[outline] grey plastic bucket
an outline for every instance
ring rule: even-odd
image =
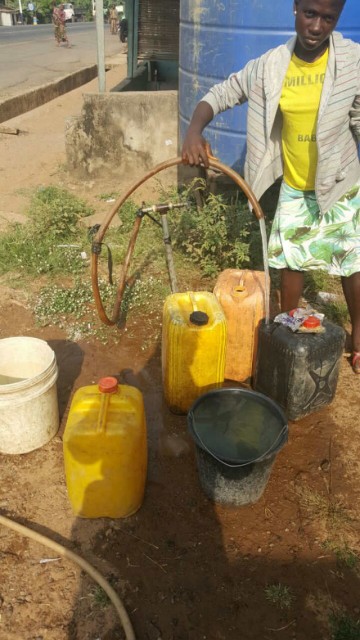
[[[277,454],[288,441],[288,426],[286,417],[281,408],[272,400],[263,394],[242,388],[222,388],[213,390],[199,397],[188,412],[188,427],[196,446],[196,454],[200,483],[207,496],[216,503],[238,506],[254,503],[262,496],[268,481]]]

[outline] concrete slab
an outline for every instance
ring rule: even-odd
[[[89,82],[98,76],[97,65],[84,66],[84,67],[74,72],[69,73],[53,81],[25,91],[21,93],[0,100],[0,123],[4,122],[36,108],[50,101]],[[106,69],[110,69],[119,65],[123,65],[125,57],[123,53],[119,53],[105,59],[105,65]]]
[[[97,76],[97,65],[90,66],[65,76],[55,81],[28,91],[22,94],[8,98],[0,102],[0,123],[32,110],[61,95],[91,81],[91,80]]]

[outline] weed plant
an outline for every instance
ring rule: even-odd
[[[343,297],[341,286],[339,278],[328,275],[326,272],[320,271],[312,271],[305,273],[304,284],[304,292],[309,301],[325,314],[326,318],[344,328],[350,319],[346,303],[340,296]],[[316,301],[316,296],[319,291],[326,291],[334,293],[338,292],[339,296],[339,300],[320,305]]]
[[[94,601],[95,606],[102,609],[108,607],[111,601],[110,600],[106,592],[98,585],[96,585],[92,590],[90,594]]]
[[[325,314],[327,318],[336,324],[345,327],[348,322],[350,322],[350,318],[347,306],[345,302],[339,301],[332,301],[322,306],[322,310]]]
[[[281,609],[289,609],[293,605],[295,601],[295,597],[292,591],[288,586],[279,583],[277,584],[268,585],[265,589],[265,595],[267,600],[276,606]]]
[[[169,287],[163,279],[151,275],[144,280],[135,280],[133,284],[126,287],[125,289],[122,307],[123,314],[130,310],[141,309],[147,313],[151,311],[155,312],[159,310],[159,301],[163,301],[166,296],[170,293]]]
[[[78,340],[93,335],[99,338],[101,342],[106,343],[108,338],[108,328],[98,323],[90,281],[75,280],[74,284],[68,286],[49,284],[42,288],[35,301],[34,310],[36,321],[40,326],[53,325],[65,330],[70,339]],[[104,304],[114,305],[115,288],[110,286],[107,282],[100,280],[99,285],[100,294]]]
[[[352,528],[352,519],[341,498],[337,496],[329,496],[325,497],[308,487],[298,487],[296,490],[300,503],[308,512],[313,519],[324,524],[328,532],[332,534],[332,539],[337,540]]]
[[[89,246],[85,229],[81,228],[78,223],[82,217],[90,215],[93,211],[86,203],[67,191],[56,187],[47,187],[36,192],[31,200],[28,212],[28,222],[22,225],[18,224],[11,226],[9,230],[2,234],[0,244],[0,274],[16,271],[22,272],[24,277],[45,274],[68,274],[78,273],[84,269],[84,263],[80,252],[88,250]]]
[[[37,190],[31,199],[28,214],[32,229],[35,236],[42,233],[48,236],[59,239],[64,240],[76,234],[78,230],[77,225],[80,219],[92,214],[95,211],[82,200],[65,189],[61,189],[58,187],[51,186],[43,188]]]
[[[110,192],[108,193],[104,193],[99,195],[98,198],[101,202],[102,201],[116,200],[119,196],[118,192]]]
[[[133,228],[136,219],[136,215],[139,208],[132,200],[127,200],[118,211],[118,216],[121,221],[121,231],[126,233],[130,232]]]
[[[318,291],[326,291],[330,290],[333,291],[333,285],[336,278],[329,276],[326,272],[319,270],[313,270],[305,273],[304,280],[304,288],[308,297],[314,299]]]
[[[103,342],[107,341],[107,329],[104,325],[104,331],[99,330],[90,281],[83,281],[77,278],[72,286],[66,286],[50,284],[42,288],[35,301],[34,310],[36,320],[40,326],[54,325],[66,330],[69,339],[79,339],[95,334]],[[140,280],[136,279],[125,288],[122,307],[122,316],[126,316],[129,311],[141,310],[141,314],[145,318],[154,313],[160,313],[164,297],[170,292],[168,287],[163,279],[150,275]],[[110,285],[103,280],[99,280],[99,292],[105,309],[111,314],[115,300],[116,287]]]
[[[35,237],[38,234],[49,236],[62,240],[72,237],[78,232],[77,224],[81,218],[91,215],[95,211],[85,203],[85,202],[64,189],[54,186],[51,186],[37,190],[31,200],[28,214]]]
[[[329,550],[335,554],[337,562],[340,567],[345,567],[349,569],[356,569],[359,564],[359,558],[357,554],[349,547],[347,543],[340,544],[329,540],[324,540],[323,547],[327,550]]]
[[[330,618],[330,624],[332,633],[331,638],[333,640],[360,640],[360,620],[356,620],[344,613],[338,614],[333,614]]]
[[[66,316],[70,314],[77,319],[81,318],[84,314],[86,309],[93,301],[91,289],[87,283],[77,280],[72,288],[55,285],[45,287],[41,290],[34,308],[35,314],[38,321],[42,324],[47,324],[50,319],[58,318],[66,320]]]
[[[250,267],[250,235],[253,231],[253,218],[248,208],[245,200],[238,195],[228,199],[223,194],[217,195],[207,191],[205,180],[197,179],[181,192],[181,199],[186,201],[190,204],[184,209],[175,210],[171,220],[172,235],[174,242],[174,247],[181,251],[184,255],[192,259],[194,263],[200,267],[205,276],[214,276],[226,268],[241,268],[245,266]],[[195,195],[201,192],[201,199],[202,205],[198,206]]]
[[[52,238],[45,236],[34,237],[27,226],[15,225],[4,234],[0,241],[0,274],[8,273],[14,271],[22,273],[25,280],[30,276],[37,276],[43,274],[76,274],[84,270],[85,263],[81,256],[82,251],[88,250],[85,234],[82,238],[77,237],[76,242],[66,243],[54,243]]]

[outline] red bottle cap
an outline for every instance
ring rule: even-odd
[[[319,326],[320,326],[320,319],[315,316],[308,316],[304,321],[302,324],[303,327],[308,328],[315,328]]]
[[[108,376],[110,377],[105,377],[100,379],[98,385],[99,391],[102,393],[113,393],[117,391],[118,389],[119,383],[118,385],[118,380],[114,377]]]

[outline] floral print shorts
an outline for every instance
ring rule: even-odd
[[[318,207],[314,191],[302,191],[293,189],[283,182],[281,187],[278,205],[274,218],[268,246],[269,266],[278,269],[287,268],[300,271],[317,270],[323,270],[332,275],[343,276],[347,277],[360,271],[360,184],[356,185],[328,210],[323,216]]]

